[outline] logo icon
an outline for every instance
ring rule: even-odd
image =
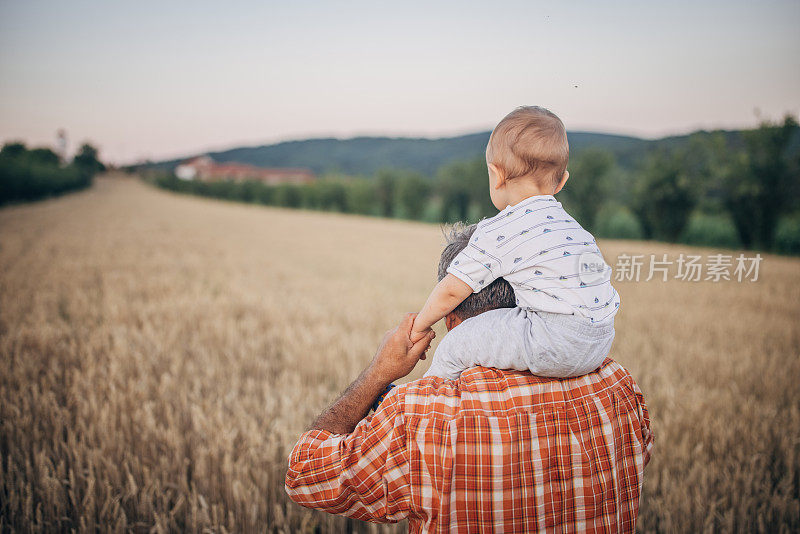
[[[610,267],[605,262],[602,256],[596,252],[584,252],[577,257],[578,263],[578,277],[581,282],[581,286],[595,284],[600,282],[610,276]]]

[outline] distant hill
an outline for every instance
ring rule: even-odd
[[[431,176],[442,166],[452,162],[478,157],[484,153],[490,132],[486,131],[462,136],[439,138],[361,137],[346,139],[324,138],[290,141],[269,145],[242,147],[221,151],[206,153],[218,162],[236,162],[265,167],[304,167],[312,169],[315,173],[338,172],[353,175],[372,175],[379,169],[387,167],[412,170]],[[660,145],[674,146],[685,142],[689,135],[650,140],[627,136],[588,132],[569,132],[571,156],[575,156],[588,147],[597,147],[614,153],[620,166],[628,168],[635,166],[648,151]],[[185,158],[148,164],[149,168],[170,169]],[[739,132],[724,132],[730,137],[738,137]]]

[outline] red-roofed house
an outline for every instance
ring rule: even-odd
[[[284,183],[299,184],[305,184],[313,182],[316,178],[311,170],[304,168],[266,168],[232,162],[226,163],[216,163],[210,156],[200,156],[184,161],[175,168],[175,175],[182,180],[215,181],[223,180],[240,181],[253,180],[272,185]]]

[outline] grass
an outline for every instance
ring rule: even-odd
[[[289,501],[282,490],[287,458],[295,439],[370,359],[384,331],[395,325],[405,311],[417,311],[432,286],[443,237],[435,225],[240,205],[165,193],[128,177],[99,178],[91,189],[58,199],[0,209],[0,531],[107,530],[252,532],[404,530],[404,525],[381,527],[309,511]],[[653,461],[647,468],[639,518],[641,532],[710,531],[784,532],[800,530],[800,260],[766,255],[758,282],[617,282],[622,301],[613,356],[631,371],[647,397],[656,438]],[[604,241],[600,244],[610,264],[619,254],[710,253],[702,249],[644,242]],[[422,376],[425,362],[410,377]]]

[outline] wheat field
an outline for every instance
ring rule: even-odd
[[[111,176],[98,179],[92,189],[57,199],[0,209],[0,531],[155,531],[275,532],[404,531],[406,524],[379,526],[305,510],[288,500],[282,489],[287,456],[296,438],[369,361],[384,331],[394,326],[405,311],[417,311],[435,281],[435,267],[444,238],[436,225],[259,207],[176,195],[155,189],[131,177]],[[786,532],[800,530],[800,259],[765,256],[757,282],[617,282],[622,301],[612,356],[630,370],[646,395],[656,439],[653,459],[646,471],[638,525],[642,532]],[[608,241],[599,243],[609,263],[620,254],[679,254],[689,247],[642,242]],[[421,377],[427,365],[424,361],[409,378]]]

